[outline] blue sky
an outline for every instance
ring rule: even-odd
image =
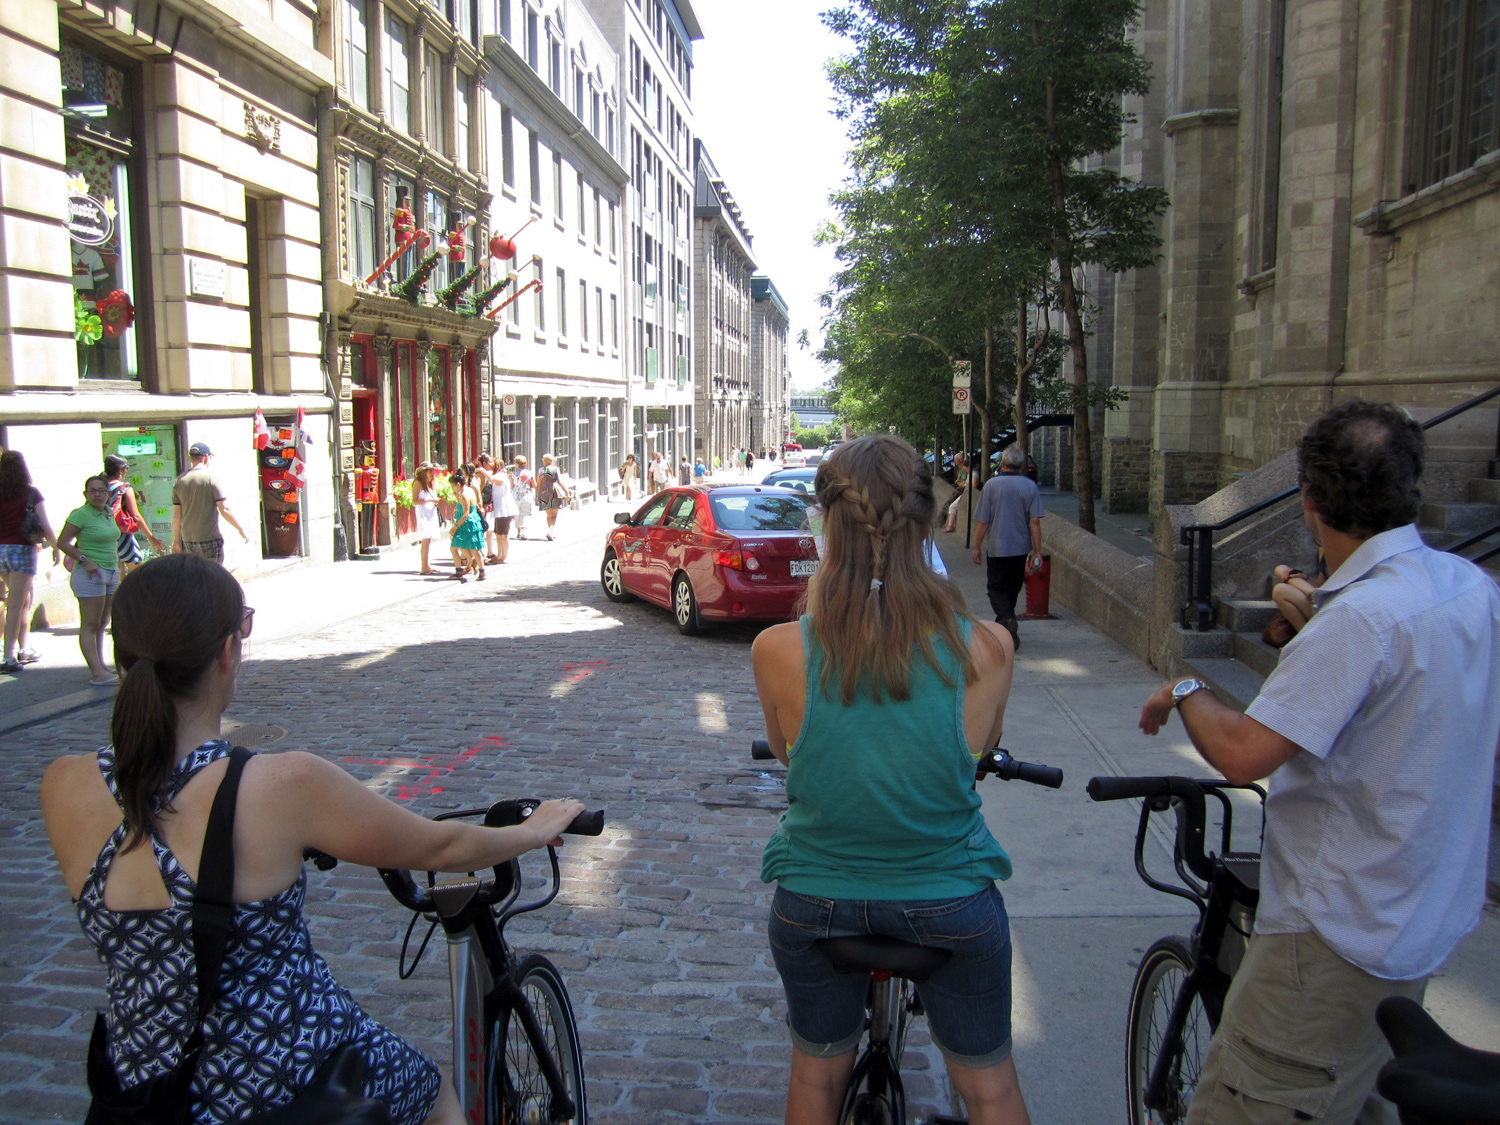
[[[827,32],[818,15],[833,3],[829,0],[692,0],[705,36],[695,46],[693,103],[698,132],[735,199],[754,238],[753,247],[760,271],[769,275],[788,303],[791,315],[789,362],[794,389],[809,390],[827,377],[811,352],[797,349],[794,340],[804,328],[817,346],[824,311],[816,304],[837,264],[830,250],[813,246],[813,233],[822,221],[833,218],[827,196],[844,180],[847,142],[843,124],[832,116],[831,91],[823,71],[826,60],[845,51],[847,42]]]

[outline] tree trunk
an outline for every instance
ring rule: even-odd
[[[1015,368],[1017,375],[1014,402],[1014,419],[1016,430],[1015,444],[1024,453],[1029,453],[1029,435],[1027,427],[1027,409],[1028,405],[1027,384],[1029,373],[1027,358],[1028,343],[1027,338],[1027,299],[1023,294],[1018,301]]]
[[[1074,263],[1068,230],[1064,227],[1055,235],[1053,247],[1059,273],[1060,293],[1067,322],[1074,372],[1074,419],[1075,493],[1078,505],[1078,527],[1088,532],[1095,533],[1093,465],[1089,414],[1088,375],[1084,330],[1072,273]],[[1066,198],[1060,161],[1054,158],[1052,164],[1055,203],[1060,223],[1066,223]]]
[[[992,320],[987,317],[985,326],[984,375],[985,400],[981,415],[981,432],[979,444],[980,463],[978,470],[981,484],[989,478],[989,460],[988,443],[991,430],[990,424],[993,383],[992,379],[994,344],[994,328]]]

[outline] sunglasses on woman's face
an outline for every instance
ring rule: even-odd
[[[255,609],[246,605],[244,608],[242,619],[238,630],[239,636],[243,639],[248,640],[252,634]]]

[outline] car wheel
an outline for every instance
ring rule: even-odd
[[[612,550],[605,555],[601,568],[601,584],[606,597],[613,602],[622,603],[634,601],[636,597],[625,589],[620,559]]]
[[[694,636],[703,632],[703,627],[699,618],[697,602],[691,584],[685,575],[679,573],[674,580],[672,603],[675,620],[680,633],[687,636]]]

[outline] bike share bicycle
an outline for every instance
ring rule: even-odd
[[[1186,1116],[1213,1033],[1217,1030],[1231,981],[1247,950],[1259,897],[1260,853],[1232,850],[1233,807],[1229,795],[1236,790],[1255,794],[1263,807],[1266,793],[1259,785],[1232,785],[1224,781],[1163,777],[1093,777],[1086,790],[1094,801],[1143,800],[1133,853],[1137,872],[1149,887],[1193,902],[1200,917],[1189,936],[1167,936],[1152,945],[1141,960],[1131,992],[1127,1028],[1127,1090],[1131,1125],[1180,1125]],[[1390,997],[1377,1008],[1377,1020],[1398,1058],[1383,1069],[1377,1085],[1381,1094],[1400,1108],[1403,1125],[1489,1125],[1500,1121],[1500,1056],[1461,1046],[1446,1036],[1414,1000]],[[1173,865],[1182,886],[1163,882],[1146,870],[1144,850],[1152,815],[1169,811],[1176,816]],[[1220,851],[1205,851],[1209,796],[1222,807]]]
[[[867,999],[867,1040],[853,1067],[838,1118],[839,1125],[906,1125],[905,1094],[900,1072],[910,1020],[924,1012],[915,987],[948,961],[951,953],[885,936],[872,935],[820,939],[814,943],[840,972],[867,973],[871,979]],[[1061,769],[1019,761],[998,746],[981,757],[976,764],[976,781],[990,774],[1006,780],[1021,780],[1053,789],[1060,788],[1064,778]],[[951,1114],[928,1118],[924,1125],[966,1125],[962,1103],[950,1082],[947,1087]],[[774,759],[767,740],[753,740],[750,754],[755,761]]]
[[[404,981],[413,974],[435,929],[441,924],[447,938],[453,1022],[452,1080],[466,1121],[482,1125],[587,1125],[583,1061],[576,1022],[562,975],[548,959],[538,954],[518,955],[505,938],[504,927],[512,918],[548,906],[561,890],[557,849],[548,845],[552,888],[540,901],[517,904],[524,885],[517,858],[493,868],[493,876],[472,874],[465,878],[440,880],[435,872],[427,872],[424,888],[405,870],[379,869],[378,873],[397,902],[415,912],[401,951],[399,974]],[[525,799],[496,802],[491,807],[442,812],[435,820],[482,817],[486,827],[507,827],[523,822],[541,802]],[[603,811],[581,813],[565,832],[598,836],[603,830]],[[405,959],[417,921],[425,917],[432,924],[408,966]],[[324,871],[339,861],[319,852],[308,855]]]

